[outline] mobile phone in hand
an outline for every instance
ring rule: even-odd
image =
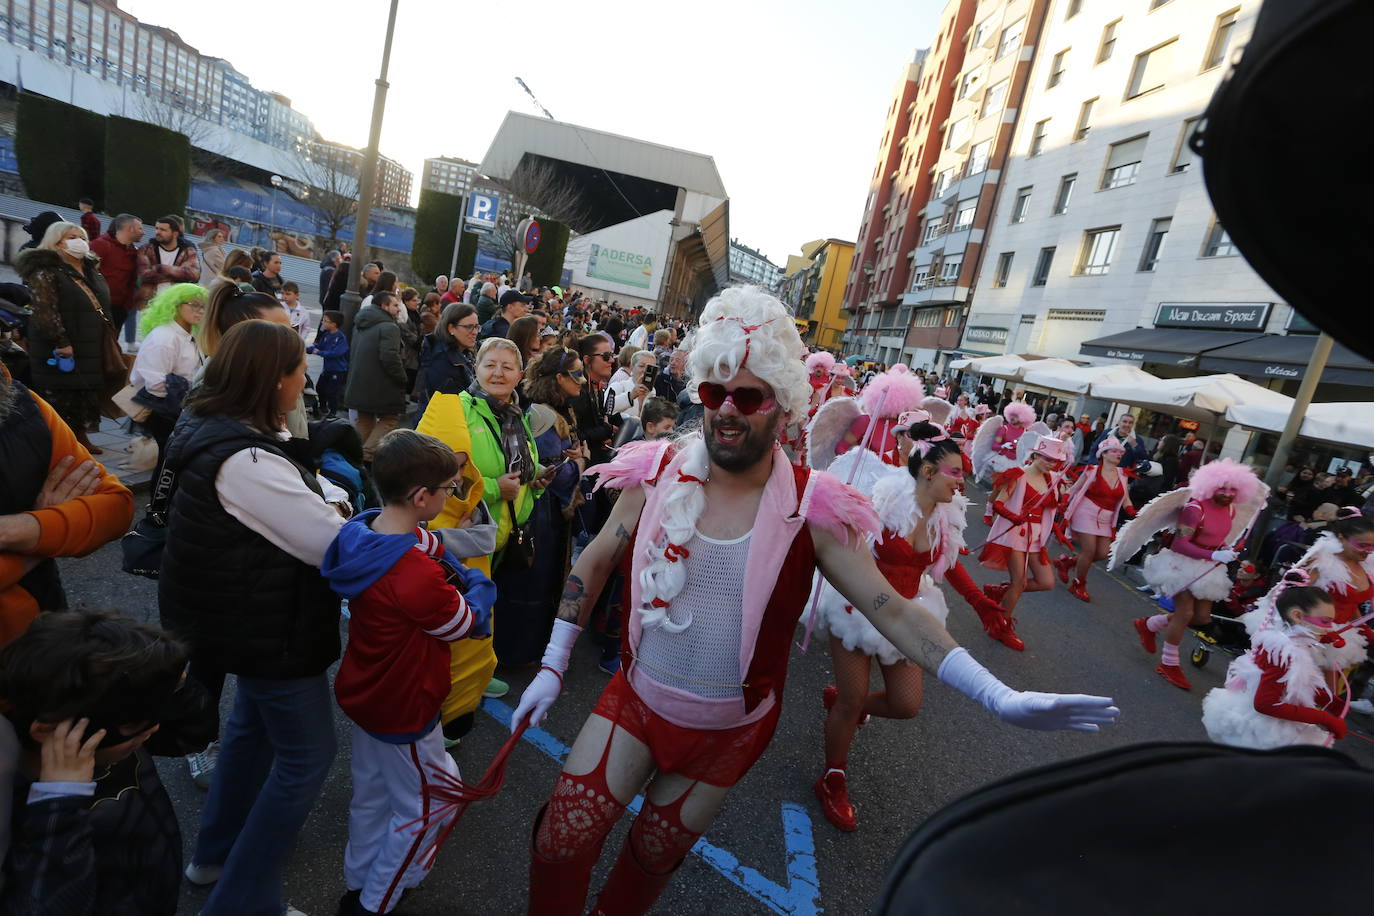
[[[642,384],[646,387],[652,389],[659,370],[657,364],[649,364],[643,369]]]

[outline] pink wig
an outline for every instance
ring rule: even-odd
[[[1196,470],[1191,477],[1188,483],[1189,490],[1194,497],[1201,499],[1209,499],[1223,486],[1235,487],[1237,502],[1251,502],[1257,497],[1259,490],[1259,481],[1252,469],[1231,459],[1219,459],[1206,464]]]
[[[850,366],[841,362],[834,365],[831,371],[834,378],[853,379],[853,372]]]
[[[1036,421],[1037,417],[1036,411],[1029,405],[1023,402],[1011,402],[1003,411],[1003,417],[1009,422],[1018,422],[1023,426],[1028,426]]]
[[[863,409],[871,415],[877,413],[880,400],[882,404],[880,417],[895,418],[907,411],[920,408],[925,394],[924,386],[920,379],[903,366],[895,367],[877,376],[863,390],[860,397]]]
[[[829,373],[835,365],[836,361],[833,355],[828,352],[822,351],[806,356],[805,363],[808,373],[814,374],[819,371]]]

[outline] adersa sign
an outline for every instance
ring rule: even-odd
[[[1216,303],[1194,302],[1160,302],[1154,323],[1154,327],[1264,331],[1273,303]]]

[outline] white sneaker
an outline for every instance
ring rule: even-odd
[[[1361,699],[1351,702],[1350,707],[1351,710],[1367,715],[1374,715],[1374,701],[1367,699]]]
[[[208,791],[218,757],[218,741],[211,743],[204,751],[188,754],[186,758],[192,779],[197,788]]]
[[[189,883],[199,886],[207,886],[218,881],[222,873],[223,867],[218,865],[199,865],[191,863],[185,867],[184,874]]]

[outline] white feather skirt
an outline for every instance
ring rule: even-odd
[[[891,665],[907,658],[874,628],[863,614],[855,609],[826,581],[822,586],[815,627],[820,633],[835,636],[848,649],[876,657],[883,664]],[[929,575],[923,575],[917,597],[931,614],[944,626],[948,613],[948,609],[943,592]]]
[[[1329,746],[1332,742],[1332,734],[1319,726],[1282,719],[1260,713],[1253,706],[1253,696],[1248,692],[1236,689],[1216,688],[1208,692],[1203,701],[1202,723],[1210,739],[1217,743],[1231,746],[1263,750],[1295,745]]]
[[[1169,549],[1164,549],[1146,558],[1143,567],[1144,580],[1159,593],[1172,597],[1186,589],[1197,599],[1215,601],[1224,600],[1229,594],[1232,584],[1225,565],[1209,559],[1205,560],[1186,556]]]

